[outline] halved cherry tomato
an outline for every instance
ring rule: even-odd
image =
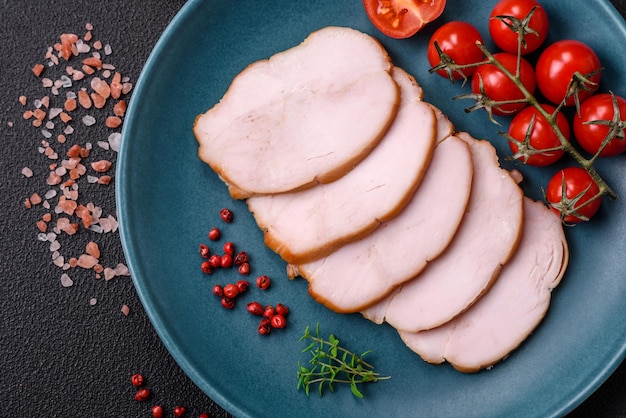
[[[482,83],[485,95],[494,101],[510,101],[524,99],[524,95],[520,89],[502,71],[492,64],[483,64],[477,68],[472,78],[472,82],[471,87],[474,94],[481,93],[480,85],[482,79]],[[520,78],[525,88],[532,94],[535,90],[535,75],[532,67],[529,62],[522,58],[520,59]],[[493,57],[506,68],[510,73],[515,74],[517,65],[517,56],[509,53],[496,53]],[[492,108],[493,115],[508,115],[513,114],[519,111],[527,105],[527,103],[507,103]]]
[[[536,7],[527,27],[536,33],[528,32],[524,34],[524,43],[520,52],[525,55],[538,49],[546,39],[549,27],[548,16],[544,8],[535,0],[502,0],[493,8],[490,15],[489,26],[490,35],[498,47],[505,51],[516,55],[518,51],[518,33],[506,24],[513,24],[512,19],[499,19],[495,16],[510,16],[518,19],[520,22],[524,20],[531,10]]]
[[[547,186],[546,193],[546,198],[551,209],[562,218],[565,223],[577,223],[591,219],[596,213],[600,207],[601,203],[601,198],[590,200],[599,194],[599,188],[593,179],[585,169],[578,167],[569,167],[559,171],[552,177]],[[565,190],[565,197],[563,197],[563,190]]]
[[[591,47],[577,40],[562,40],[554,43],[547,47],[541,54],[536,65],[536,74],[538,87],[542,94],[551,102],[555,104],[560,104],[568,93],[568,88],[573,75],[577,72],[593,83],[586,83],[585,88],[578,91],[578,96],[580,104],[589,97],[598,89],[601,78],[601,62]],[[575,103],[575,95],[570,95],[565,104],[572,107]]]
[[[602,121],[612,122],[615,116],[615,109],[612,95],[608,93],[593,95],[583,103],[580,108],[580,117],[575,115],[573,121],[573,126],[575,137],[582,148],[586,151],[594,155],[598,152],[605,138],[609,132],[609,127],[604,122],[598,123],[589,123],[587,122]],[[620,129],[617,134],[603,149],[599,155],[605,157],[618,155],[626,151],[626,138],[624,138],[624,130]],[[614,95],[619,115],[614,122],[617,128],[623,121],[626,121],[626,99]]]
[[[533,106],[528,106],[516,115],[511,121],[508,132],[511,137],[523,144],[527,134],[532,120],[534,119],[532,130],[529,137],[529,144],[532,149],[537,150],[547,150],[559,147],[561,143],[557,135],[552,127],[541,113]],[[538,166],[547,166],[557,161],[564,155],[565,151],[561,149],[543,152],[530,155],[527,159],[524,155],[519,155],[519,159],[529,165]],[[556,118],[557,125],[559,129],[568,141],[570,137],[570,130],[567,118],[560,112],[558,112]],[[518,143],[509,140],[510,149],[516,154],[519,150]],[[555,109],[552,105],[542,104],[543,109],[552,115]]]
[[[416,33],[426,24],[434,20],[442,14],[446,4],[446,0],[363,0],[363,4],[366,12],[369,18],[376,28],[386,35],[393,38],[400,39],[411,37]]]
[[[484,43],[482,37],[477,29],[472,25],[466,22],[458,21],[453,21],[444,24],[433,33],[429,42],[427,53],[428,59],[431,67],[435,67],[440,64],[441,60],[434,43],[436,41],[441,51],[447,55],[456,65],[464,65],[478,63],[484,59],[482,51],[477,47],[476,42]],[[460,70],[462,74],[455,72],[451,73],[454,79],[461,79],[463,74],[467,77],[471,76],[477,67],[473,66]],[[444,69],[436,71],[441,77],[449,78],[448,72]]]

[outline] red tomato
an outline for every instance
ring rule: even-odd
[[[476,46],[476,41],[483,43],[482,37],[477,29],[472,25],[468,23],[459,21],[453,21],[445,24],[435,31],[429,42],[427,54],[430,65],[434,67],[440,64],[441,60],[438,52],[434,45],[435,40],[442,51],[451,58],[454,63],[458,65],[464,65],[476,63],[482,61],[484,58],[482,51]],[[467,78],[473,74],[476,67],[472,66],[461,70],[460,70]],[[441,77],[449,78],[448,72],[444,69],[436,71]],[[454,79],[463,79],[463,75],[455,71],[452,75]]]
[[[520,89],[501,71],[494,64],[485,64],[478,67],[472,77],[472,91],[475,95],[481,93],[480,84],[482,79],[484,94],[492,100],[497,102],[524,99],[524,95]],[[534,72],[532,66],[523,58],[521,58],[520,73],[520,78],[525,88],[533,95],[536,86]],[[506,68],[510,73],[515,74],[517,63],[517,56],[509,53],[496,53],[493,57]],[[509,115],[518,112],[528,104],[526,103],[507,103],[492,108],[493,115]]]
[[[580,117],[575,115],[573,121],[573,127],[575,136],[578,142],[583,149],[588,152],[595,155],[600,148],[605,138],[609,132],[609,126],[602,124],[589,124],[586,122],[597,121],[612,121],[615,114],[614,110],[613,95],[606,93],[592,96],[583,103],[580,108]],[[621,138],[616,136],[609,142],[601,152],[599,156],[614,156],[623,153],[626,149],[626,141],[623,130],[617,133],[621,134]],[[619,110],[619,123],[626,120],[626,99],[615,95],[615,99]]]
[[[560,170],[552,177],[547,186],[546,195],[547,200],[552,210],[556,213],[567,223],[577,223],[588,220],[593,217],[598,210],[601,204],[601,199],[597,198],[592,201],[589,201],[599,194],[599,188],[587,171],[579,167],[571,167]],[[565,188],[565,198],[562,197],[563,188]]]
[[[594,51],[587,45],[577,40],[562,40],[549,45],[541,54],[536,64],[536,74],[539,90],[552,103],[559,104],[565,99],[571,79],[575,72],[578,72],[596,84],[587,84],[588,90],[579,90],[578,96],[581,103],[590,96],[598,89],[601,78],[601,63]],[[571,106],[575,104],[575,98],[573,94],[567,98],[566,105]],[[598,73],[591,76],[594,71]]]
[[[518,33],[507,25],[506,23],[514,25],[515,20],[507,19],[499,19],[495,16],[509,16],[519,19],[520,22],[524,20],[533,7],[537,6],[529,22],[528,27],[536,33],[526,31],[524,38],[525,45],[522,45],[521,53],[526,54],[537,50],[545,40],[547,36],[549,27],[548,16],[544,8],[535,0],[501,0],[493,9],[490,15],[489,26],[490,35],[498,47],[505,51],[516,55],[518,51]]]
[[[546,150],[558,147],[561,143],[557,135],[543,115],[533,106],[528,106],[516,115],[512,120],[508,132],[510,136],[518,141],[523,143],[528,132],[530,124],[534,117],[533,127],[529,137],[529,144],[532,149],[537,150]],[[540,166],[547,166],[559,160],[564,154],[565,150],[554,150],[541,153],[533,154],[526,160],[526,156],[522,155],[518,156],[521,161],[525,161],[527,165]],[[556,118],[557,125],[565,137],[569,140],[570,136],[570,130],[567,118],[560,112],[558,112]],[[542,106],[548,113],[553,114],[555,107],[543,103]],[[516,154],[519,149],[517,143],[509,141],[510,148]]]
[[[446,0],[432,0],[428,1],[418,0],[363,0],[363,4],[366,12],[369,18],[376,28],[386,35],[393,38],[400,39],[411,37],[416,33],[426,24],[434,20],[442,14],[446,4]]]

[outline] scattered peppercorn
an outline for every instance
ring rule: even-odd
[[[251,302],[247,304],[247,308],[248,312],[252,314],[252,315],[259,316],[263,315],[264,310],[261,304],[257,302]]]
[[[279,315],[281,315],[285,317],[288,315],[289,311],[288,307],[281,303],[278,303],[275,307],[275,313]]]
[[[271,330],[271,324],[269,318],[265,318],[261,320],[259,324],[258,329],[259,334],[263,335],[267,335],[270,334]]]
[[[229,255],[232,256],[234,255],[235,251],[235,247],[234,243],[233,243],[229,241],[229,242],[224,243],[223,248],[224,252]]]
[[[201,257],[204,258],[209,258],[210,254],[210,252],[209,247],[205,244],[200,244],[199,247],[199,252]]]
[[[209,261],[204,261],[201,265],[201,269],[204,273],[209,274],[213,273],[214,269]]]
[[[209,261],[210,266],[214,268],[214,269],[222,267],[221,266],[221,258],[219,255],[215,254],[211,256],[208,261]]]
[[[221,236],[221,233],[219,229],[215,227],[211,229],[208,234],[209,239],[213,241],[219,240]]]
[[[233,263],[232,256],[228,254],[225,254],[220,257],[220,267],[224,268],[228,268],[232,266]]]
[[[263,316],[268,319],[274,316],[275,312],[274,308],[271,306],[269,305],[264,307]]]
[[[240,291],[239,287],[235,284],[229,283],[231,284],[226,284],[223,289],[224,296],[227,298],[234,299],[240,292]]]
[[[271,324],[272,328],[276,328],[281,329],[285,327],[286,325],[286,321],[285,317],[279,314],[274,314],[270,319]]]
[[[262,276],[257,277],[256,282],[257,287],[262,290],[266,290],[270,285],[270,279],[269,277],[265,275],[260,275]]]
[[[214,285],[214,286],[212,290],[215,295],[219,297],[221,297],[224,295],[223,288],[221,285],[218,284]]]
[[[236,284],[240,292],[241,293],[245,292],[248,290],[249,286],[249,282],[245,280],[239,280]]]
[[[163,414],[163,409],[162,407],[158,405],[154,405],[151,409],[151,411],[153,418],[162,418]]]
[[[224,297],[221,299],[221,303],[224,308],[229,309],[233,309],[235,305],[234,299],[226,297]]]
[[[131,382],[134,386],[138,387],[142,385],[144,381],[144,379],[142,375],[140,374],[133,374],[131,377]]]
[[[247,253],[243,251],[241,251],[235,256],[234,263],[236,265],[241,265],[249,262],[249,257]]]
[[[232,211],[226,208],[225,208],[220,211],[220,216],[224,222],[229,223],[231,223],[233,220],[233,215]]]
[[[186,409],[182,406],[175,406],[173,410],[173,412],[174,416],[179,417],[183,416],[186,411]]]
[[[238,270],[239,274],[244,275],[248,275],[250,272],[250,267],[249,263],[245,262],[247,263],[241,263],[243,264],[239,265]]]
[[[151,394],[149,389],[143,388],[144,389],[140,389],[136,392],[134,397],[136,401],[142,402],[147,400],[150,398]]]

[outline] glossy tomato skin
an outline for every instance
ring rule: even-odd
[[[433,0],[426,2],[419,0],[363,0],[363,4],[368,17],[375,27],[384,34],[392,38],[399,39],[407,38],[412,36],[416,33],[426,24],[434,20],[442,14],[446,5],[446,0]]]
[[[478,67],[472,77],[472,82],[471,87],[474,94],[480,94],[480,80],[482,79],[485,94],[492,100],[497,101],[505,101],[523,99],[524,95],[520,89],[502,72],[494,64],[483,64]],[[533,95],[536,85],[534,70],[528,61],[521,57],[520,78],[525,88]],[[493,57],[504,66],[510,73],[515,74],[517,63],[517,56],[509,53],[496,53]],[[511,115],[523,109],[527,104],[525,103],[515,103],[511,104],[505,104],[492,109],[493,115]]]
[[[510,136],[523,143],[534,115],[534,120],[533,129],[530,136],[530,146],[536,150],[543,150],[555,148],[561,145],[559,138],[552,127],[541,113],[534,106],[528,106],[518,113],[511,121],[508,132]],[[560,159],[564,154],[565,150],[556,150],[543,153],[533,154],[526,161],[524,156],[519,158],[527,164],[534,166],[546,166],[554,163]],[[558,112],[556,117],[557,127],[569,141],[571,132],[567,118],[560,112]],[[542,104],[543,109],[550,114],[554,113],[556,107],[546,104]],[[509,141],[510,149],[515,153],[518,151],[518,146],[515,142]]]
[[[604,120],[611,121],[614,116],[614,111],[613,96],[607,93],[593,95],[583,103],[580,108],[580,117],[576,114],[573,119],[573,126],[574,134],[578,142],[583,149],[591,154],[596,154],[609,131],[609,127],[605,125],[595,124],[586,124],[586,122]],[[626,151],[626,139],[614,138],[608,144],[599,155],[605,157],[618,155]],[[615,96],[618,106],[620,120],[626,120],[626,99],[619,96]]]
[[[429,42],[427,53],[428,59],[431,67],[437,66],[440,62],[439,54],[434,45],[435,40],[442,51],[446,54],[458,65],[465,65],[480,62],[484,59],[483,54],[476,44],[476,42],[483,43],[483,38],[477,29],[472,25],[466,22],[458,21],[453,21],[444,24],[433,33]],[[462,73],[467,77],[471,76],[476,68],[474,66],[463,69]],[[438,70],[437,73],[443,77],[448,78],[448,73],[444,70]],[[463,79],[462,75],[455,71],[452,78],[459,79]]]
[[[498,47],[505,51],[513,54],[517,54],[518,48],[518,34],[509,28],[502,20],[495,18],[495,16],[511,16],[522,20],[526,17],[533,7],[537,7],[530,20],[529,27],[538,33],[536,34],[529,33],[525,35],[525,46],[522,45],[521,54],[527,54],[536,50],[542,45],[547,36],[549,28],[549,22],[547,13],[541,4],[535,0],[502,0],[496,4],[490,15],[489,26],[489,31],[492,38]]]
[[[565,223],[573,224],[585,221],[584,217],[590,219],[596,214],[600,207],[601,203],[601,198],[588,202],[599,193],[599,188],[587,171],[579,167],[569,167],[559,171],[552,177],[547,186],[546,191],[546,197],[548,202],[555,213],[561,216],[561,210],[554,205],[559,205],[562,201],[562,186],[565,182],[566,193],[567,199],[573,199],[580,194],[584,193],[575,206],[576,213],[566,215],[563,219]]]
[[[591,47],[577,40],[562,40],[549,45],[541,54],[537,62],[536,69],[537,84],[540,91],[546,99],[555,104],[560,104],[567,94],[568,87],[574,73],[578,72],[584,76],[601,70],[601,62]],[[595,75],[588,77],[595,85],[589,85],[590,90],[580,90],[578,96],[581,103],[589,97],[598,89],[602,74],[599,72]],[[575,103],[575,96],[570,96],[565,104],[572,107]]]

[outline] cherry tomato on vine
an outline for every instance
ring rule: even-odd
[[[493,64],[483,64],[477,68],[472,78],[472,82],[471,87],[474,94],[481,94],[480,84],[482,79],[484,94],[494,101],[508,101],[524,99],[524,95],[511,79]],[[533,95],[536,85],[534,72],[530,63],[523,58],[520,59],[520,79],[524,87]],[[517,56],[509,53],[498,53],[493,55],[498,62],[512,74],[516,74],[517,60]],[[527,103],[507,103],[492,108],[493,115],[510,115],[519,111],[527,105]]]
[[[434,43],[436,41],[442,52],[446,54],[456,65],[466,65],[481,62],[484,58],[483,54],[476,44],[476,42],[484,43],[482,37],[478,30],[472,25],[466,22],[458,21],[453,21],[444,24],[434,32],[429,41],[427,52],[428,59],[431,67],[435,67],[440,64],[441,60]],[[460,70],[467,78],[473,74],[476,67],[472,66],[461,70]],[[449,78],[448,73],[444,68],[436,72],[443,77]],[[462,79],[463,75],[455,71],[452,75],[454,79]]]
[[[564,222],[572,224],[577,223],[591,219],[597,212],[601,204],[601,199],[599,198],[589,201],[599,194],[599,188],[595,182],[586,170],[580,167],[569,167],[559,171],[552,177],[547,186],[546,191],[546,198],[552,210],[562,218]],[[564,187],[566,198],[562,194]]]
[[[439,17],[443,12],[446,5],[446,0],[432,0],[428,1],[416,0],[363,0],[363,4],[368,17],[375,27],[384,34],[392,38],[401,39],[411,37],[420,30],[423,26]]]
[[[523,143],[527,135],[529,127],[534,116],[533,127],[529,137],[529,145],[535,150],[547,150],[552,149],[561,145],[559,138],[552,127],[543,115],[533,106],[528,106],[518,113],[511,121],[508,132],[511,137],[522,143]],[[529,165],[536,166],[546,166],[552,164],[560,159],[566,153],[562,149],[533,154],[528,157],[523,155],[518,156],[519,159]],[[567,118],[559,111],[556,117],[556,122],[559,129],[568,141],[570,137],[570,130]],[[552,115],[556,108],[546,104],[542,104],[543,109]],[[515,154],[519,149],[517,142],[509,141],[510,148]]]
[[[576,139],[582,148],[586,151],[594,155],[598,152],[605,138],[609,132],[609,127],[605,124],[590,124],[587,122],[598,121],[612,121],[615,115],[613,96],[608,93],[593,95],[583,103],[580,108],[580,116],[575,115],[573,119],[573,128]],[[605,157],[618,155],[626,151],[626,140],[622,129],[603,149],[599,155]],[[619,124],[622,121],[626,121],[626,99],[619,96],[614,96],[619,110],[619,121],[614,121]]]
[[[572,76],[577,72],[586,77],[592,83],[585,83],[585,89],[578,90],[578,96],[581,103],[589,97],[598,89],[601,78],[601,62],[591,47],[577,40],[562,40],[554,43],[547,47],[541,54],[536,65],[536,74],[538,87],[541,93],[551,102],[555,104],[560,104],[566,96]],[[570,95],[566,101],[567,107],[575,104],[575,95]]]
[[[518,34],[516,30],[516,22],[520,22],[524,20],[531,10],[536,7],[527,27],[536,33],[526,30],[524,37],[524,44],[522,44],[521,53],[526,54],[537,50],[543,43],[547,37],[549,26],[548,16],[545,10],[541,4],[535,0],[502,0],[492,9],[489,22],[489,32],[496,45],[504,51],[514,54],[518,53]],[[501,19],[495,16],[510,16],[518,19],[520,21],[503,18]],[[507,25],[508,24],[512,25],[512,28]]]

